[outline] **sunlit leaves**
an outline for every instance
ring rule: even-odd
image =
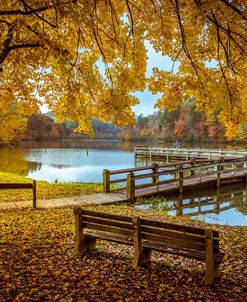
[[[90,122],[93,117],[99,118],[105,121],[112,121],[119,126],[134,123],[134,116],[130,108],[138,102],[131,93],[144,90],[147,84],[152,92],[161,92],[162,96],[157,103],[158,108],[174,109],[189,97],[194,97],[198,111],[217,112],[219,118],[226,127],[226,133],[230,139],[247,120],[246,103],[247,38],[246,33],[246,9],[242,2],[215,1],[149,0],[131,2],[127,0],[95,1],[64,1],[52,2],[48,0],[42,1],[1,1],[0,8],[0,58],[1,76],[0,80],[1,110],[6,107],[6,103],[10,104],[18,102],[28,116],[38,109],[40,95],[44,98],[51,110],[57,115],[58,121],[71,120],[80,123],[77,130],[93,134]],[[156,69],[151,79],[146,79],[146,64],[147,56],[144,41],[149,41],[155,50],[180,63],[179,69],[166,72]]]

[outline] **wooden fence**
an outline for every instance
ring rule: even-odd
[[[226,158],[242,158],[247,157],[247,151],[243,150],[237,150],[207,149],[203,149],[197,148],[199,149],[176,148],[154,147],[144,146],[134,147],[134,152],[135,158],[147,158],[151,160],[155,158],[163,158],[168,162],[172,159],[181,159],[188,160],[192,158],[205,158],[209,159]]]
[[[33,208],[36,208],[36,180],[33,180],[33,183],[0,183],[0,189],[32,189],[33,191]]]
[[[247,160],[241,159],[235,159],[222,162],[213,160],[194,160],[182,161],[174,163],[169,163],[160,165],[156,164],[149,166],[114,171],[104,170],[103,173],[103,182],[104,192],[112,192],[111,185],[114,184],[122,184],[121,189],[114,189],[119,192],[126,193],[126,197],[131,200],[133,200],[138,196],[142,196],[156,194],[160,192],[176,190],[182,193],[185,187],[192,187],[199,186],[206,183],[213,183],[218,187],[228,182],[241,181],[246,181],[247,173]],[[160,179],[165,176],[167,179]],[[116,176],[120,176],[120,178],[116,178]]]

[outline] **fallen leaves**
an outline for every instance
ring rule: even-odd
[[[1,232],[0,251],[1,266],[0,277],[0,301],[98,301],[102,302],[115,301],[203,301],[246,301],[247,280],[246,276],[247,250],[245,242],[246,227],[228,227],[218,226],[221,236],[221,248],[226,254],[221,266],[222,278],[211,287],[204,287],[203,282],[205,263],[161,253],[153,253],[152,264],[149,268],[132,269],[133,248],[101,241],[97,243],[98,251],[87,253],[79,257],[74,255],[74,217],[70,208],[56,209],[37,210],[29,209],[9,209],[0,211]],[[196,222],[175,217],[169,217],[159,213],[134,210],[129,206],[96,206],[91,209],[135,216],[141,214],[154,219],[163,220],[190,225],[204,226],[204,222]]]

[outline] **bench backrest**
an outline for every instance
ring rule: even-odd
[[[149,244],[149,246],[162,251],[162,247],[167,248],[200,252],[201,251],[205,255],[207,240],[207,238],[213,240],[213,252],[217,254],[219,251],[219,233],[210,229],[197,228],[163,222],[144,219],[138,219],[125,216],[105,213],[83,210],[79,207],[75,207],[74,212],[75,214],[80,216],[79,220],[84,233],[91,232],[92,235],[95,231],[95,237],[104,239],[107,238],[112,241],[121,242],[129,244],[133,244],[134,229],[139,228],[138,232],[141,240]],[[135,224],[137,220],[139,224]]]
[[[158,221],[154,221],[145,219],[140,219],[141,238],[147,241],[152,243],[153,247],[162,250],[162,246],[176,249],[201,251],[205,253],[206,247],[206,243],[208,235],[213,237],[213,249],[215,253],[219,253],[219,233],[210,229],[205,229],[167,223]]]

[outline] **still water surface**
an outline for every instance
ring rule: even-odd
[[[0,148],[0,171],[4,171],[16,173],[38,180],[44,180],[50,182],[91,182],[102,183],[102,169],[116,170],[133,167],[135,166],[133,150],[134,145],[141,145],[140,142],[133,144],[116,141],[87,141],[73,140],[75,141],[38,142],[40,143],[28,142],[23,143],[17,147],[4,148]],[[203,192],[195,192],[194,195],[179,197],[175,196],[164,199],[158,203],[151,200],[147,203],[136,206],[146,209],[151,208],[158,210],[162,209],[166,209],[170,215],[184,215],[214,223],[234,225],[247,225],[247,213],[246,186],[233,188],[216,192],[211,191]],[[147,162],[138,162],[137,166],[150,164]],[[173,145],[166,145],[170,147]]]

